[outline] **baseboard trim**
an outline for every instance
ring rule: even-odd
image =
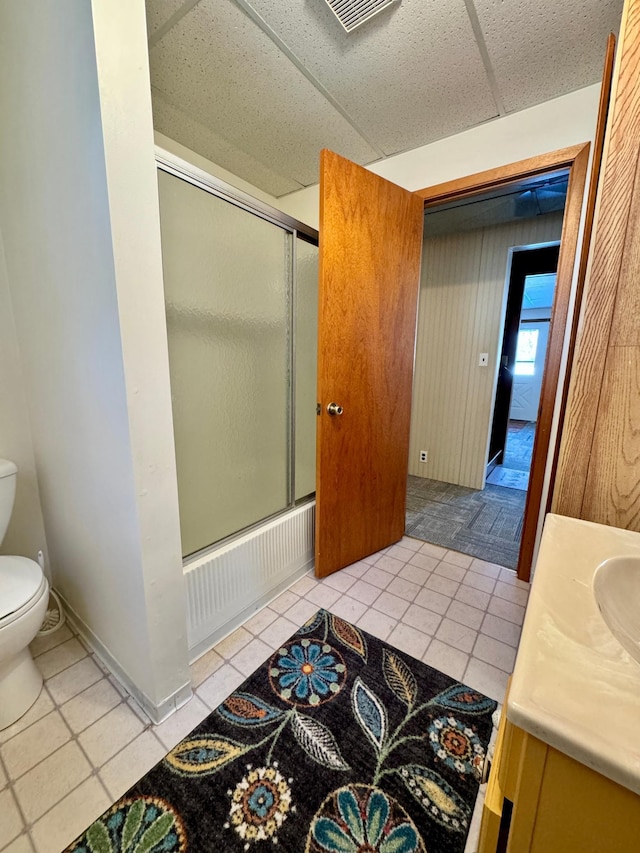
[[[122,686],[138,704],[154,724],[161,723],[189,701],[193,695],[190,680],[160,702],[156,703],[147,696],[145,692],[139,689],[121,664],[92,630],[74,610],[69,603],[60,592],[56,590],[62,601],[67,619],[73,628]]]

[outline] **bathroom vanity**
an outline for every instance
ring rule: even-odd
[[[592,583],[598,566],[610,557],[636,557],[640,571],[640,533],[550,514],[546,522],[517,659],[505,702],[483,812],[479,853],[624,853],[640,849],[640,663],[626,651],[602,618]],[[612,594],[633,597],[637,593],[632,584],[612,589]],[[625,627],[640,640],[640,604],[638,600],[637,622]]]

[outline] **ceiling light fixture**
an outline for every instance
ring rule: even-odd
[[[347,32],[351,32],[386,8],[400,0],[325,0],[343,27]]]

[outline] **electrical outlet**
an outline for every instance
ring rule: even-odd
[[[420,451],[419,455],[419,459],[421,463],[426,463],[427,461],[428,452],[423,450],[424,451]]]

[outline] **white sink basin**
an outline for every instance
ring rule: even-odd
[[[623,647],[636,661],[640,664],[640,557],[628,556],[620,556],[607,559],[598,566],[593,577],[593,589],[596,602],[603,618],[613,635]]]

